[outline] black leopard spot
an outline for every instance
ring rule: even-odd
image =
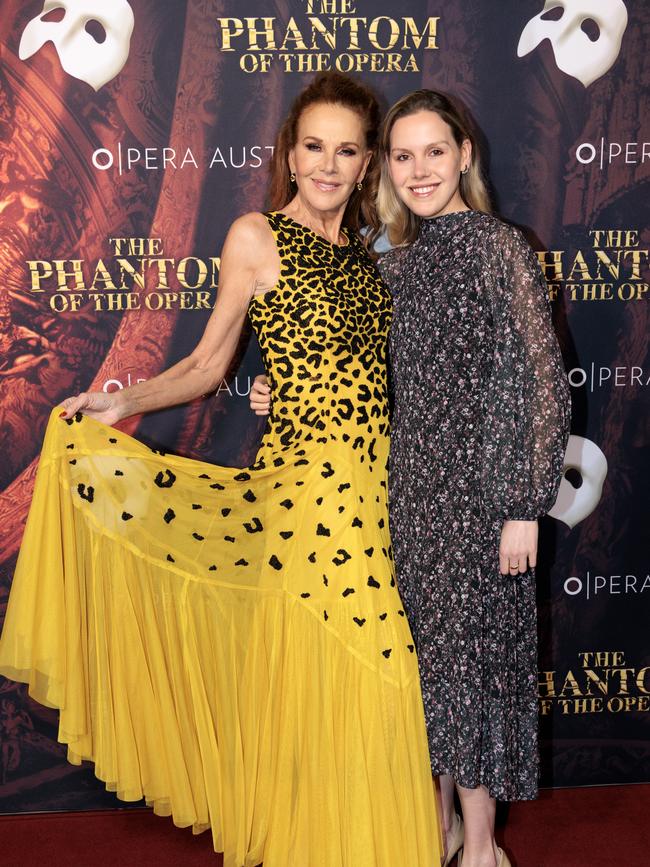
[[[225,486],[219,483],[214,483],[209,486],[212,489],[221,491],[225,490]]]
[[[350,488],[352,484],[348,483],[343,483],[338,486],[338,492],[341,493],[345,490]]]
[[[199,541],[200,541],[204,540],[204,536],[201,535],[195,532],[192,533],[193,538]]]
[[[209,571],[215,571],[217,570],[217,566],[214,564],[212,564],[209,568],[208,572]]]
[[[376,589],[379,589],[381,586],[381,584],[375,580],[372,576],[369,576],[367,583],[369,587]]]
[[[354,622],[360,627],[362,627],[365,623],[367,618],[363,618],[353,617]]]
[[[316,499],[316,503],[317,505],[321,505],[323,501],[323,497],[321,496]]]
[[[175,559],[169,554],[167,554],[167,558],[166,556],[167,561],[174,563],[175,561]]]
[[[163,517],[163,520],[168,524],[177,516],[172,508],[168,508]]]
[[[408,644],[407,646],[408,650],[412,653],[414,652],[414,645],[412,644]]]
[[[284,539],[286,540],[292,537],[294,533],[292,532],[294,531],[280,531],[279,535]]]
[[[211,477],[207,474],[205,473],[203,473],[199,475],[198,478],[203,479],[210,479]]]
[[[127,521],[133,518],[133,515],[125,511],[123,511],[121,517],[123,521]]]
[[[332,534],[331,533],[330,529],[326,527],[321,523],[318,523],[316,531],[316,535],[328,537]]]
[[[275,554],[270,557],[269,563],[274,569],[278,571],[283,568],[283,564],[279,560]]]
[[[240,472],[240,473],[234,476],[234,480],[239,482],[248,481],[251,479],[251,475],[249,473],[245,472]]]
[[[223,517],[227,517],[231,512],[232,511],[231,508],[222,508],[221,511],[221,513]]]
[[[263,530],[263,525],[258,517],[253,517],[252,522],[245,522],[243,525],[247,532],[251,534],[259,532]]]
[[[316,553],[314,552],[312,552],[308,557],[309,562],[314,563],[316,562]]]
[[[192,503],[192,509],[195,510],[201,509],[203,508],[202,505],[194,503]]]
[[[322,464],[325,469],[321,472],[322,478],[328,478],[334,475],[334,470],[330,462],[326,461]]]
[[[397,611],[398,615],[402,617],[405,617],[405,613],[404,610],[401,609]]]
[[[171,488],[174,484],[176,480],[176,476],[171,470],[167,469],[164,472],[160,471],[156,476],[154,480],[155,484],[160,488]]]
[[[93,486],[88,486],[87,488],[85,484],[78,484],[77,491],[80,497],[90,503],[92,503],[94,499],[94,490]]]
[[[361,528],[363,525],[362,521],[357,517],[359,516],[355,516],[354,520],[352,522],[352,526]]]
[[[387,613],[385,612],[381,614],[380,613],[379,618],[382,622],[383,621],[387,618]]]
[[[288,510],[292,509],[294,505],[294,503],[289,499],[284,499],[280,504],[280,505]]]
[[[71,459],[73,460],[69,460],[69,464],[72,465],[76,465],[77,461],[76,459]]]
[[[117,439],[112,437],[108,440],[110,444],[115,444],[117,443]]]
[[[73,443],[71,443],[66,445],[66,449],[71,450],[75,448],[75,444]]]
[[[236,561],[234,565],[239,566],[247,566],[250,564],[244,558],[240,558],[240,559]]]
[[[235,537],[234,537],[227,535],[225,537],[224,535],[224,540],[230,543],[235,543],[236,540]]]
[[[348,587],[342,591],[342,595],[344,598],[350,595],[355,593],[355,592],[354,588]]]
[[[324,610],[323,614],[325,622],[326,621],[330,618],[329,617],[328,614],[326,610]]]
[[[119,477],[124,475],[123,471],[116,469],[114,473],[115,476]]]
[[[366,549],[364,549],[364,553],[369,557],[373,557],[372,556],[374,552],[374,547],[370,547]]]
[[[311,594],[309,592],[305,592],[300,594],[301,598],[306,599],[306,598],[310,598]]]
[[[390,656],[392,652],[392,649],[390,648],[382,651],[382,655],[386,658],[388,659]]]

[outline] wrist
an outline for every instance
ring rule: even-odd
[[[117,415],[117,421],[120,421],[135,413],[132,406],[132,402],[129,398],[128,393],[129,389],[123,389],[114,393],[115,395],[114,409]]]

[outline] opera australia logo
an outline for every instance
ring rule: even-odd
[[[546,0],[543,11],[528,22],[521,35],[517,50],[518,57],[523,57],[535,49],[545,38],[550,41],[558,68],[563,72],[577,79],[586,87],[601,77],[612,67],[619,55],[623,36],[628,22],[627,8],[621,0]]]
[[[53,44],[63,68],[68,74],[87,83],[96,91],[117,76],[124,66],[128,58],[134,23],[133,11],[127,0],[45,0],[42,12],[28,23],[23,32],[19,47],[19,56],[22,61],[30,58],[48,42]]]
[[[607,474],[608,466],[606,457],[598,446],[590,440],[579,436],[570,435],[564,462],[563,474],[556,502],[548,514],[572,528],[587,517],[594,511],[601,499],[603,486]]]

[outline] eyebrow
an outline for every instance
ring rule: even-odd
[[[316,136],[308,135],[303,138],[303,142],[309,140],[317,142],[322,144],[323,140]],[[358,142],[350,141],[344,141],[339,143],[339,146],[343,146],[345,145],[349,146],[360,147],[360,145]]]
[[[426,149],[442,144],[446,145],[450,145],[448,140],[439,140],[441,141],[431,142],[425,146],[425,150]],[[391,153],[395,150],[405,151],[409,151],[410,149],[406,147],[391,147]]]

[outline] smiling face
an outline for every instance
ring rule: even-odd
[[[296,176],[299,197],[310,210],[331,214],[339,212],[344,209],[357,183],[363,180],[371,155],[366,146],[366,139],[362,119],[357,113],[347,107],[321,102],[303,110],[298,122],[296,143],[289,154],[289,168]]]
[[[467,209],[459,190],[461,173],[471,162],[471,145],[467,139],[459,146],[456,142],[451,128],[436,112],[423,110],[397,119],[392,128],[390,138],[390,151],[387,158],[391,180],[397,195],[406,206],[419,217],[426,218]]]

